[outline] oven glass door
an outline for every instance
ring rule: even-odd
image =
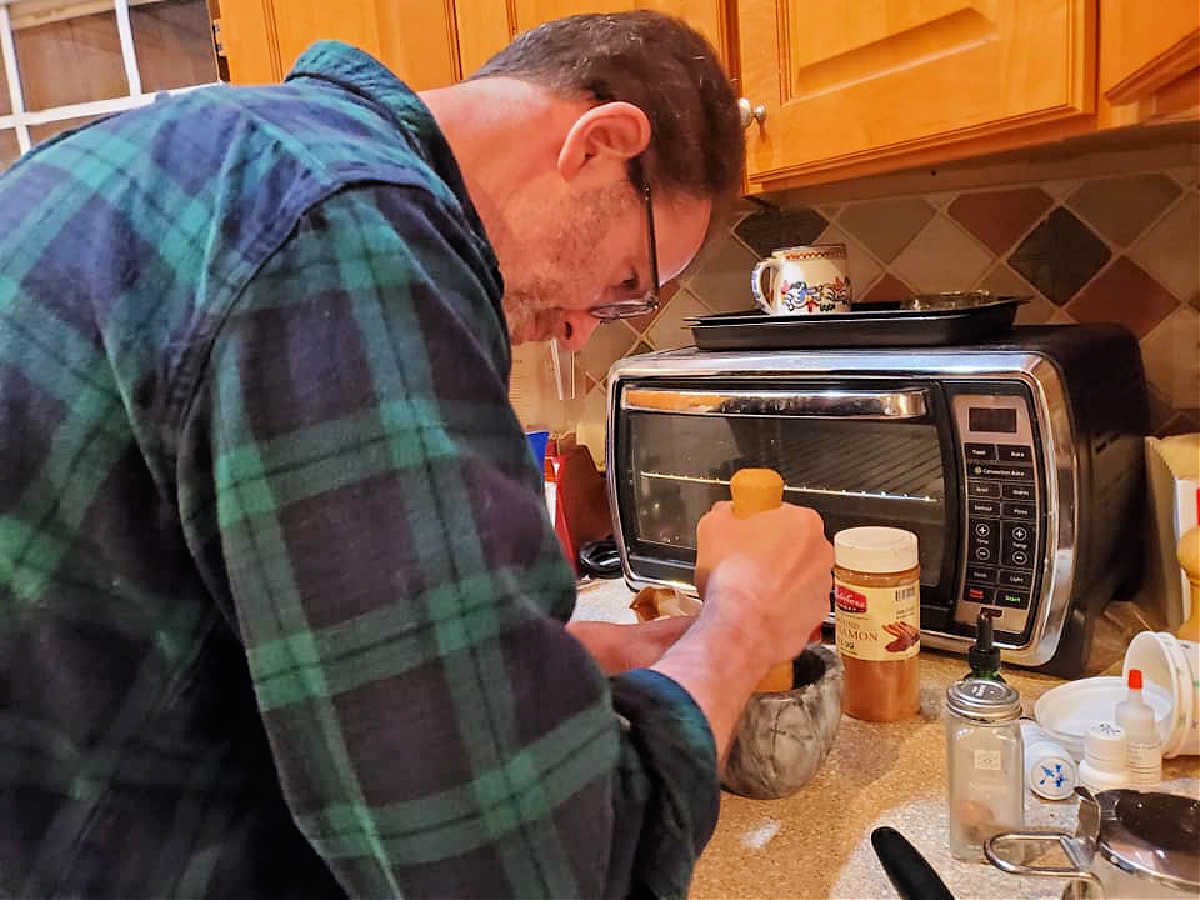
[[[918,536],[924,603],[941,594],[948,606],[956,548],[957,476],[941,391],[934,384],[832,386],[828,385],[775,386],[770,390],[731,386],[714,390],[710,383],[691,386],[627,385],[620,391],[619,468],[618,488],[624,540],[635,576],[690,584],[695,557],[695,528],[700,517],[718,500],[729,499],[729,478],[741,467],[767,467],[777,470],[785,480],[785,501],[812,507],[823,516],[829,539],[841,529],[862,525],[888,525],[913,531]]]

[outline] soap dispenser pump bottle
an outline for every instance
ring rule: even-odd
[[[1004,683],[1004,678],[1000,675],[1001,651],[994,644],[994,625],[992,620],[1001,614],[999,610],[985,607],[980,609],[976,623],[976,641],[968,650],[968,660],[971,670],[967,678],[989,680]]]

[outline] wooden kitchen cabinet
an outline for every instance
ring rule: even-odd
[[[1200,112],[1200,4],[1195,0],[1156,0],[1152,4],[1131,0],[1100,0],[1100,60],[1099,90],[1106,106],[1103,124],[1113,126],[1195,119]]]
[[[357,46],[377,57],[416,90],[444,86],[469,75],[520,32],[552,19],[583,12],[610,12],[646,7],[674,14],[688,21],[724,52],[728,45],[726,0],[505,0],[355,0],[334,4],[321,0],[221,0],[220,41],[232,83],[248,84],[278,82],[287,72],[296,58],[312,41],[335,38]]]
[[[728,51],[731,38],[728,27],[731,0],[598,0],[506,0],[455,0],[463,74],[468,75],[476,70],[493,54],[504,47],[517,34],[544,22],[570,15],[585,13],[608,13],[636,9],[653,9],[682,18],[707,37],[722,55],[727,68],[732,68]]]
[[[751,188],[761,190],[775,182],[823,181],[896,166],[917,154],[947,158],[988,149],[981,139],[1086,116],[1093,110],[1095,96],[1096,6],[1087,0],[825,0],[821,1],[740,2],[738,17],[742,92],[753,104],[765,106],[765,120],[748,131],[748,175]],[[970,145],[956,155],[955,144]]]
[[[1041,144],[1116,127],[1200,118],[1200,10],[1194,0],[822,0],[410,0],[220,0],[220,37],[232,81],[242,83],[278,82],[307,45],[320,38],[338,38],[366,49],[418,90],[449,84],[471,74],[518,33],[552,19],[576,13],[652,8],[682,17],[711,39],[751,107],[761,105],[766,116],[747,130],[747,190],[757,192],[837,180]]]
[[[469,75],[520,32],[546,21],[576,13],[621,11],[636,8],[654,8],[686,19],[724,53],[729,44],[727,0],[507,0],[355,0],[335,4],[322,0],[221,0],[219,35],[231,82],[245,84],[278,82],[287,72],[296,58],[312,41],[335,38],[357,46],[377,57],[416,90],[447,85]]]
[[[462,77],[453,0],[357,0],[345,3],[326,0],[221,0],[220,40],[232,83],[249,84],[278,82],[287,74],[297,57],[314,41],[333,38],[360,47],[380,60],[414,89],[420,90],[449,85]]]

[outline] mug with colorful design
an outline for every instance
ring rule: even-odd
[[[844,244],[825,244],[784,248],[773,251],[770,257],[757,263],[751,273],[751,291],[758,306],[769,315],[800,315],[845,312],[850,311],[851,289]],[[763,288],[763,274],[769,271],[768,288]]]

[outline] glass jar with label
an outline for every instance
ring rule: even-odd
[[[951,855],[960,860],[983,860],[983,842],[996,833],[1020,829],[1024,822],[1024,748],[1019,724],[1020,700],[1018,692],[1008,684],[984,679],[965,679],[950,685],[946,695],[946,729]]]
[[[920,586],[917,535],[901,529],[877,526],[865,526],[841,530],[834,537],[835,561],[834,577],[836,645],[845,667],[844,713],[859,719],[885,722],[913,717],[919,712]]]

